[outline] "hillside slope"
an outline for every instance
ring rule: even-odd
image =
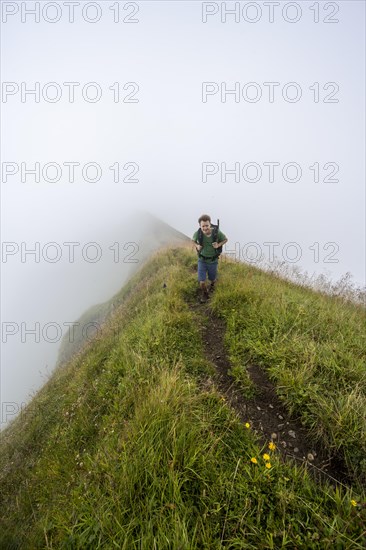
[[[118,293],[104,303],[96,304],[91,307],[78,319],[76,324],[66,332],[61,342],[56,365],[59,366],[69,360],[89,339],[89,332],[92,337],[102,324],[125,297],[125,293],[129,292],[130,287],[128,281],[149,259],[156,250],[166,246],[183,246],[190,243],[190,238],[147,211],[139,211],[128,223],[135,228],[134,244],[138,252],[136,257],[124,259],[121,271],[125,275],[127,280],[124,285],[124,290]]]
[[[307,428],[332,451],[341,454],[354,481],[353,488],[315,483],[304,467],[284,461],[272,440],[262,447],[249,419],[243,424],[214,385],[203,383],[216,371],[205,355],[199,327],[200,313],[189,306],[196,301],[196,258],[189,248],[180,247],[156,252],[121,291],[115,307],[97,335],[56,371],[22,414],[3,432],[0,453],[1,530],[0,547],[9,549],[62,548],[184,549],[257,548],[363,548],[366,543],[365,527],[366,516],[365,495],[361,488],[365,473],[365,431],[364,312],[358,307],[306,290],[250,267],[223,260],[220,266],[220,281],[209,307],[226,322],[225,341],[235,379],[250,400],[250,383],[245,366],[253,360],[266,369],[286,407],[299,414]]]

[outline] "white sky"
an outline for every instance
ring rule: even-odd
[[[111,8],[116,2],[97,2],[102,17],[95,24],[83,20],[81,13],[87,2],[75,6],[75,23],[70,23],[66,2],[50,2],[45,17],[55,18],[57,3],[61,21],[49,24],[41,13],[47,3],[40,2],[40,23],[29,14],[22,23],[22,12],[35,8],[36,2],[2,2],[1,75],[3,90],[1,108],[1,142],[2,182],[1,229],[3,242],[26,243],[29,248],[51,242],[98,242],[105,250],[116,241],[124,243],[134,240],[138,226],[127,229],[122,221],[142,207],[191,237],[200,214],[208,212],[230,239],[227,248],[241,254],[252,241],[268,256],[268,242],[280,243],[275,252],[280,259],[288,243],[295,242],[302,255],[296,265],[311,273],[323,273],[335,280],[350,271],[356,284],[365,285],[365,2],[277,2],[271,24],[267,2],[240,2],[240,21],[228,14],[226,23],[221,22],[221,2],[176,1],[168,1],[120,2],[121,21],[114,24]],[[40,261],[37,265],[29,255],[23,263],[19,253],[2,260],[2,322],[73,322],[86,308],[107,298],[121,286],[123,266],[111,263],[107,252],[98,264],[90,264],[78,255],[75,263]],[[20,403],[40,384],[47,367],[51,371],[57,352],[56,344],[32,345],[30,336],[23,345],[15,336],[2,346],[2,401]],[[263,173],[258,182],[236,181],[231,174],[224,183],[219,172],[202,181],[202,165],[205,161],[231,169],[237,164],[258,163]],[[237,81],[241,92],[246,83],[255,82],[263,97],[255,103],[229,95],[223,103],[218,92],[202,101],[202,82],[211,82],[231,90]],[[55,81],[63,92],[59,102],[35,101],[31,94],[22,103],[21,94],[3,95],[12,83],[21,90],[21,82],[28,89]],[[37,161],[42,168],[51,161],[63,167],[60,182],[35,181],[31,174],[21,181],[21,162],[31,169]],[[85,182],[78,167],[74,183],[69,181],[65,162],[98,163],[103,174],[98,182]],[[118,162],[123,179],[125,163],[138,164],[137,181],[115,183],[109,167]],[[122,90],[126,82],[138,83],[137,103],[114,102],[110,86],[118,82],[123,97],[134,89]],[[95,81],[103,93],[99,102],[84,101],[80,89]],[[299,164],[302,174],[298,182],[284,181],[281,168],[290,162]],[[303,94],[298,102],[285,101],[281,95],[285,85],[294,81]],[[66,82],[77,82],[74,104],[69,102]],[[279,163],[273,182],[269,182],[267,162]],[[278,82],[273,103],[268,102],[268,82]],[[336,104],[322,101],[335,89],[326,83],[337,83]],[[19,173],[3,178],[8,163],[15,163]],[[338,166],[337,182],[323,181],[333,171],[330,162]],[[134,9],[138,5],[137,23],[122,22]],[[316,183],[310,166],[319,163],[321,180]],[[314,102],[313,83],[319,83],[320,102]],[[243,8],[250,19],[263,12],[256,24],[244,20]],[[288,19],[300,15],[296,24],[287,22],[281,12],[287,9]],[[203,9],[219,11],[202,22]],[[313,243],[319,243],[319,260],[314,262]],[[319,23],[314,22],[314,8],[319,7]],[[336,264],[325,261],[332,251]],[[104,274],[114,271],[106,286]],[[227,9],[235,7],[235,2],[226,2]],[[86,13],[94,18],[93,6]],[[253,86],[246,97],[253,98]],[[327,17],[339,22],[325,23]]]

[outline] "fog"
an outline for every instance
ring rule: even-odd
[[[113,2],[75,3],[72,23],[70,9],[66,3],[2,2],[1,47],[1,145],[2,335],[1,376],[2,424],[16,413],[53,371],[60,343],[52,323],[64,330],[90,307],[107,300],[118,291],[152,247],[152,215],[160,230],[158,219],[190,238],[196,229],[199,214],[209,213],[229,239],[225,250],[244,262],[259,254],[271,260],[275,256],[312,274],[324,274],[333,281],[350,271],[356,285],[365,285],[365,3],[357,1],[337,2],[131,2]],[[161,230],[153,246],[161,242]],[[35,342],[39,325],[40,342]]]

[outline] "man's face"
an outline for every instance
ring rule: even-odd
[[[211,233],[211,225],[209,221],[201,221],[200,224],[200,226],[204,234],[206,234],[208,237]]]

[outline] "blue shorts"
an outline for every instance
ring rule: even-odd
[[[209,261],[206,261],[200,258],[198,260],[198,282],[202,282],[206,281],[206,272],[207,272],[209,280],[212,281],[216,280],[218,265],[218,261],[213,262]]]

